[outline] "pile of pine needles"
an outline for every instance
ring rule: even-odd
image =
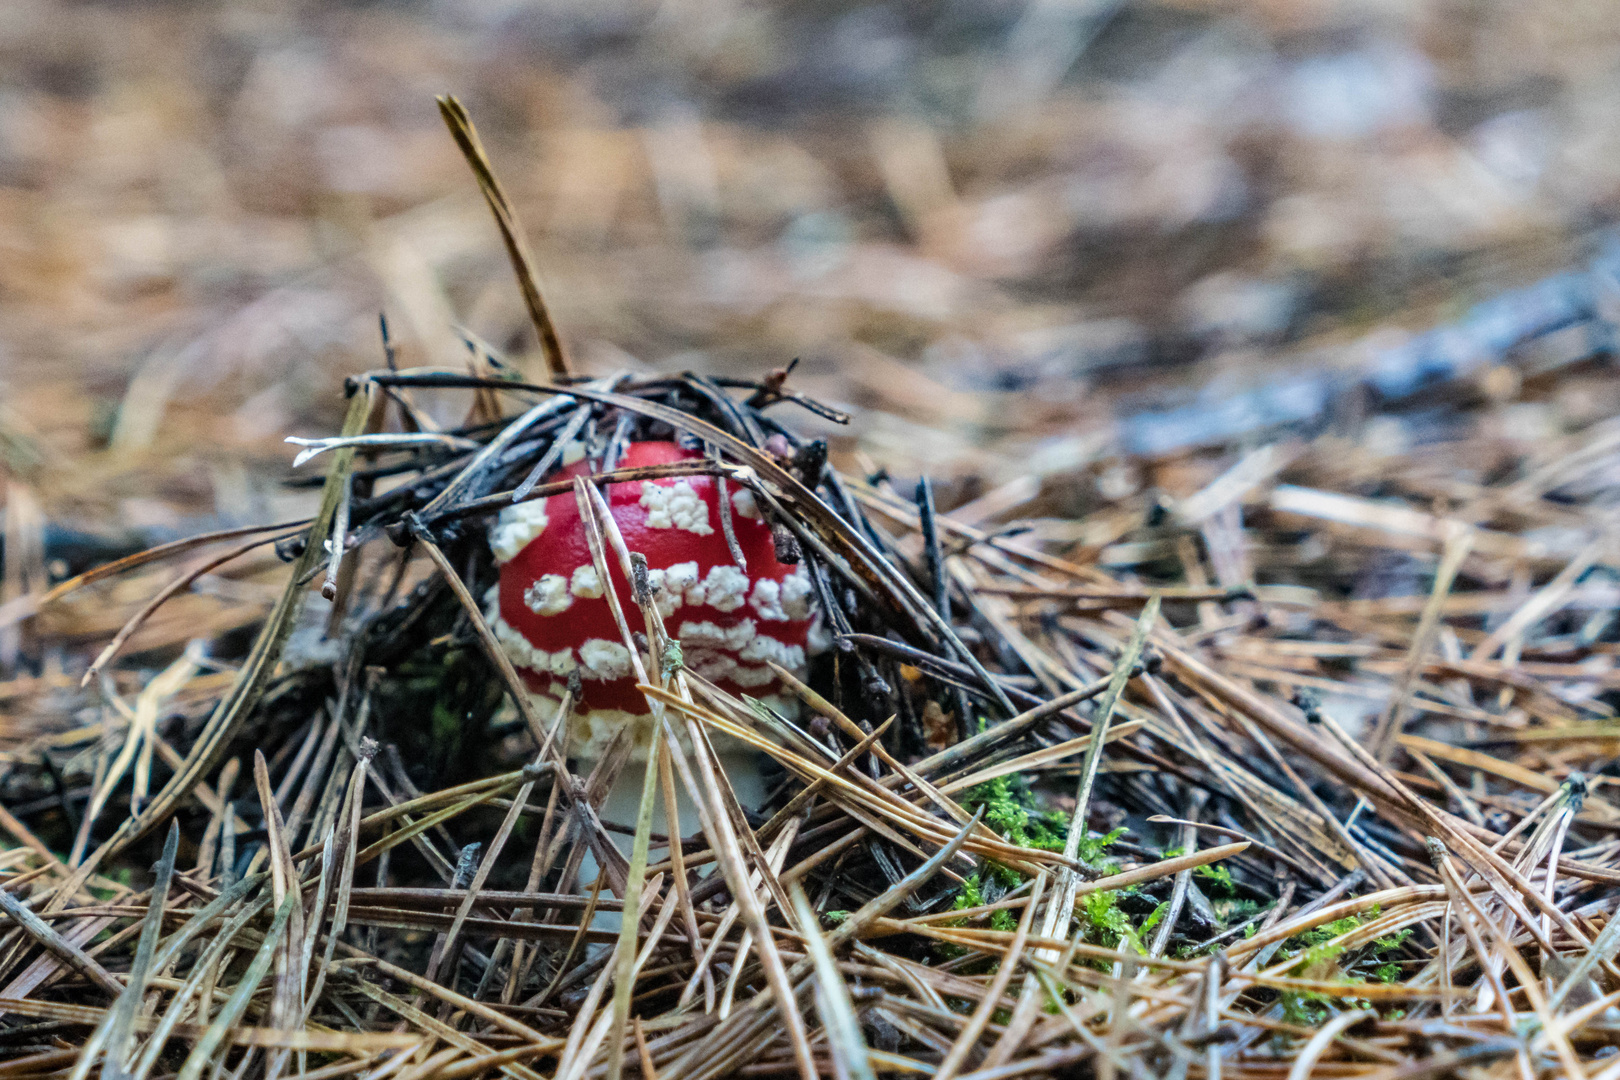
[[[1384,455],[1331,436],[1123,464],[1159,478],[1065,520],[988,521],[938,512],[926,479],[903,491],[879,469],[837,470],[823,443],[795,436],[790,411],[840,414],[792,391],[788,368],[758,380],[575,375],[546,310],[520,230],[459,105],[443,109],[496,214],[538,334],[546,374],[535,381],[481,347],[462,370],[384,368],[352,378],[345,429],[299,455],[327,462],[315,518],[198,536],[102,566],[0,609],[6,626],[74,609],[133,610],[118,633],[63,635],[55,667],[0,684],[7,712],[36,718],[5,750],[0,859],[0,1077],[474,1077],[926,1076],[977,1080],[1089,1070],[1101,1075],[1419,1077],[1469,1067],[1507,1075],[1619,1076],[1620,809],[1604,795],[1620,745],[1612,495],[1620,435],[1603,423],[1566,439],[1516,445],[1489,436],[1490,398],[1428,403],[1444,434]],[[575,489],[551,476],[563,443],[588,445],[596,485],[697,471],[750,492],[809,573],[833,647],[812,662],[797,722],[711,686],[669,654],[650,600],[642,638],[624,629],[660,724],[636,822],[603,821],[596,810],[627,755],[571,763],[494,640],[477,601],[496,579],[483,525],[504,506]],[[240,608],[236,617],[191,627],[191,643],[154,676],[118,665],[118,655],[205,582]],[[707,737],[715,731],[754,745],[782,774],[762,816],[738,805]],[[680,438],[706,455],[672,467],[618,469],[621,448],[641,438]],[[654,807],[673,807],[680,788],[699,810],[701,832],[674,838],[652,832]],[[419,401],[460,394],[467,421],[443,431]],[[231,569],[286,561],[276,595]],[[1209,479],[1178,499],[1164,493],[1200,467]]]

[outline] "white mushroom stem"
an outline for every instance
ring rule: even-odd
[[[611,544],[625,578],[634,583],[634,563],[619,528],[598,487],[581,476],[575,480],[575,494],[592,559],[638,681],[668,688],[685,700],[691,701],[690,690],[680,669],[665,673],[663,659],[670,639],[658,608],[649,591],[632,588],[643,615],[655,676],[650,677],[629,627],[610,577],[605,547]],[[632,763],[619,770],[599,812],[605,819],[618,822],[634,822],[640,805],[644,772]],[[758,808],[765,794],[756,754],[747,751],[717,756],[740,805]],[[702,821],[703,813],[677,785],[675,821],[670,823],[666,806],[655,808],[654,829],[669,835],[672,848]],[[648,705],[656,724],[664,725],[665,711],[662,703],[649,697]],[[633,838],[620,835],[614,841],[627,852]],[[706,748],[694,747],[694,753],[706,758]]]
[[[642,761],[629,761],[620,770],[598,810],[601,820],[633,826],[638,811],[644,765]],[[739,805],[750,810],[759,808],[766,793],[758,765],[758,755],[750,751],[714,754],[731,786]],[[670,831],[665,797],[659,799],[654,811],[653,832],[669,836],[672,844],[680,837],[690,837],[701,828],[701,818],[687,791],[677,780],[674,785],[677,821],[675,833]],[[614,833],[615,844],[628,855],[631,839],[629,835]],[[588,852],[585,857],[587,867],[593,863]],[[582,869],[582,878],[588,878],[590,871]]]

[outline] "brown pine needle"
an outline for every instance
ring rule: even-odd
[[[437,98],[441,115],[473,173],[494,217],[510,259],[526,306],[538,336],[549,374],[554,381],[571,375],[570,365],[564,347],[538,285],[538,273],[524,233],[509,199],[496,176],[472,120],[460,102],[452,94]]]

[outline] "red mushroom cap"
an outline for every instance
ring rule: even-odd
[[[668,633],[680,641],[685,665],[729,692],[768,699],[782,688],[766,660],[802,673],[812,624],[811,585],[803,567],[779,563],[769,528],[746,487],[728,484],[735,538],[747,564],[746,573],[734,563],[719,516],[717,484],[711,476],[688,476],[608,485],[605,497],[628,549],[646,556],[654,598]],[[582,700],[570,722],[570,754],[597,757],[624,723],[634,723],[637,748],[644,750],[651,733],[646,699],[636,688],[630,658],[598,580],[574,495],[569,492],[507,508],[490,531],[490,542],[501,572],[490,624],[530,689],[543,698],[558,700],[575,671],[581,678]],[[702,458],[666,440],[631,443],[619,463],[626,469]],[[629,628],[644,631],[644,619],[611,555],[610,570]],[[585,461],[561,470],[566,477],[587,471]]]

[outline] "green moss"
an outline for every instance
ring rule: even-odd
[[[1078,856],[1081,860],[1089,865],[1096,863],[1105,849],[1110,846],[1126,833],[1126,828],[1118,827],[1105,834],[1092,834],[1082,838],[1079,844]]]
[[[1352,915],[1303,932],[1288,940],[1288,945],[1299,949],[1299,962],[1290,970],[1295,974],[1315,964],[1336,958],[1344,950],[1344,946],[1333,946],[1326,944],[1362,925],[1363,917]]]
[[[666,643],[664,652],[662,656],[661,671],[665,678],[669,678],[684,666],[684,659],[681,645],[678,640],[671,639]]]
[[[1280,1000],[1283,1013],[1283,1020],[1288,1023],[1306,1027],[1318,1027],[1327,1019],[1326,1003],[1330,1000],[1326,995],[1315,992],[1290,992],[1281,993]]]
[[[964,794],[963,804],[971,809],[984,806],[986,823],[1016,846],[1051,850],[1062,850],[1065,840],[1064,830],[1048,817],[1036,811],[1027,781],[1017,776],[1002,776],[973,787]]]
[[[1207,892],[1216,897],[1231,897],[1236,891],[1230,870],[1226,867],[1218,864],[1207,864],[1196,868],[1195,874],[1208,882]]]
[[[1289,939],[1289,944],[1302,948],[1297,961],[1290,970],[1290,974],[1297,974],[1324,962],[1336,960],[1346,951],[1345,946],[1328,944],[1336,939],[1379,917],[1380,909],[1376,906],[1363,915],[1346,917],[1323,925]],[[1410,927],[1371,942],[1360,955],[1360,960],[1377,959],[1383,954],[1399,949],[1414,932]],[[1387,963],[1375,969],[1372,974],[1385,982],[1385,971],[1393,967],[1398,974],[1398,965]],[[1348,969],[1360,961],[1341,961],[1341,966]]]
[[[1145,939],[1157,926],[1167,913],[1170,907],[1170,901],[1164,901],[1157,904],[1153,911],[1142,921],[1139,931],[1139,936]]]
[[[1000,885],[1005,889],[1012,889],[1024,883],[1025,879],[1023,874],[1011,868],[991,860],[986,860],[984,865],[986,869],[996,881]]]
[[[1126,913],[1119,907],[1117,891],[1108,890],[1089,893],[1081,901],[1082,912],[1088,925],[1086,940],[1106,948],[1117,949],[1127,944],[1141,953],[1138,931]]]
[[[1320,938],[1317,944],[1310,945],[1300,953],[1297,961],[1290,970],[1290,974],[1296,975],[1318,964],[1334,960],[1345,951],[1345,946],[1326,944],[1335,934]],[[1343,933],[1355,928],[1359,921],[1351,918],[1327,925],[1333,926],[1347,922],[1351,924],[1339,933]],[[1314,936],[1317,932],[1313,931],[1300,937]]]
[[[460,717],[443,702],[435,702],[432,710],[430,722],[432,734],[436,742],[440,744],[450,743],[458,739],[460,734]]]
[[[953,910],[962,910],[982,906],[984,902],[980,885],[980,875],[976,872],[966,878],[953,902]],[[960,923],[953,923],[947,925],[960,925]]]
[[[953,910],[965,910],[983,906],[988,902],[983,894],[982,881],[980,873],[973,873],[966,878],[952,904]],[[1010,909],[1001,909],[991,913],[989,924],[991,929],[1010,932],[1016,929],[1017,919]],[[1014,872],[987,862],[986,867],[1001,883],[1007,884],[1000,874],[1013,874],[1013,885],[1020,883],[1022,878]],[[947,921],[946,926],[960,926],[965,924],[966,919]]]
[[[1412,928],[1404,928],[1389,936],[1375,940],[1372,945],[1372,951],[1377,952],[1384,952],[1393,951],[1401,947],[1414,932]]]
[[[391,677],[381,683],[373,715],[379,717],[384,739],[396,743],[402,757],[413,771],[419,768],[443,781],[484,774],[488,724],[503,701],[504,691],[479,652],[454,643],[444,646],[431,642],[391,665]]]

